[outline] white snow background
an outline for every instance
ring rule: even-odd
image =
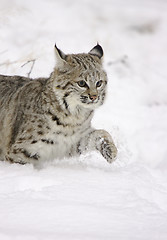
[[[110,166],[101,155],[95,152],[84,155],[79,158],[67,159],[46,164],[42,169],[34,169],[32,165],[19,165],[0,162],[0,240],[65,240],[99,239],[126,240],[167,240],[167,0],[60,0],[0,0],[0,74],[27,76],[35,60],[30,77],[48,77],[55,64],[54,53],[54,43],[66,53],[87,52],[96,45],[97,41],[104,47],[104,66],[108,74],[109,81],[107,98],[105,103],[95,114],[93,124],[96,128],[103,128],[111,133],[117,145],[119,152],[117,161]]]

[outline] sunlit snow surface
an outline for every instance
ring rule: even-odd
[[[66,53],[88,52],[98,42],[104,47],[104,65],[109,77],[108,93],[105,105],[98,110],[94,116],[93,125],[97,128],[103,128],[111,133],[118,147],[119,152],[117,161],[110,166],[98,153],[93,152],[74,159],[67,159],[46,164],[39,169],[34,169],[32,165],[21,166],[17,164],[0,163],[0,240],[42,240],[69,239],[80,240],[84,239],[141,240],[167,240],[167,68],[166,64],[167,54],[167,0],[126,0],[97,0],[60,0],[31,0],[27,1],[15,0],[0,0],[0,74],[14,74],[27,76],[35,59],[35,63],[30,76],[35,77],[49,76],[54,66],[54,43]]]

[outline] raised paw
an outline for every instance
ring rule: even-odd
[[[101,140],[100,138],[101,146],[100,144],[100,149],[99,149],[103,157],[110,163],[111,163],[116,159],[117,153],[117,149],[114,143],[110,141],[107,140],[109,139],[102,138]]]
[[[117,149],[112,139],[112,138],[109,133],[104,130],[95,130],[92,134],[93,139],[94,137],[95,143],[96,148],[109,163],[111,163],[116,159],[117,153]]]
[[[113,141],[111,136],[107,131],[103,130],[93,130],[89,135],[89,137],[87,145],[87,149],[90,150],[98,150],[106,160],[110,163],[111,163],[115,160],[116,160],[117,153],[117,149]]]

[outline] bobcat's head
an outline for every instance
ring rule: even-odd
[[[105,71],[103,70],[102,63],[103,51],[101,46],[98,43],[89,53],[85,54],[86,53],[80,54],[73,54],[65,55],[55,44],[55,51],[57,60],[57,64],[53,73],[54,79],[54,84],[55,94],[57,94],[66,108],[70,109],[75,108],[78,106],[80,107],[92,109],[92,110],[99,106],[103,104],[105,96],[107,80],[107,76]]]

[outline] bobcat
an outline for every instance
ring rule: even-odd
[[[32,163],[35,165],[40,162],[58,158],[70,157],[79,155],[86,151],[98,150],[106,160],[110,163],[116,158],[117,150],[111,137],[105,130],[96,130],[91,127],[91,122],[93,115],[95,109],[103,104],[105,98],[107,81],[107,75],[102,66],[103,49],[98,43],[88,54],[64,54],[55,44],[55,52],[57,63],[49,78],[40,78],[34,79],[18,76],[8,76],[0,75],[0,159],[4,161],[8,161],[12,163],[21,163],[19,164]]]

